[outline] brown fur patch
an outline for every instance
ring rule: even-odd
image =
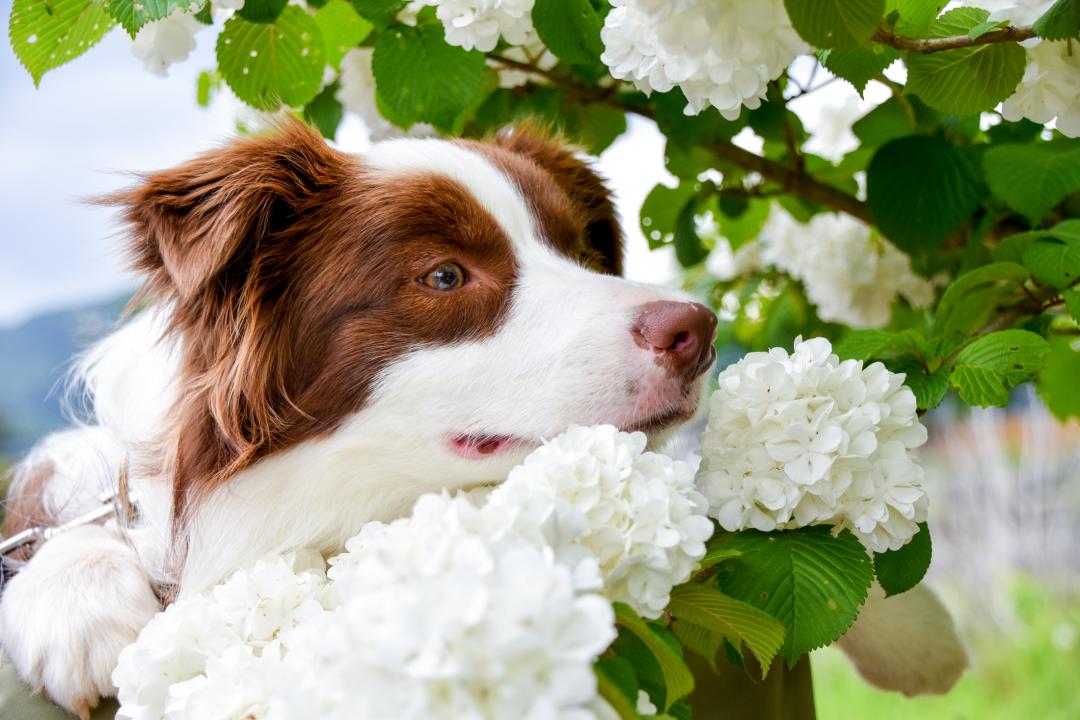
[[[54,519],[45,507],[44,496],[46,486],[54,474],[54,466],[47,461],[31,466],[17,466],[8,476],[9,481],[7,498],[4,504],[4,515],[2,529],[3,536],[9,538],[29,528],[55,525]],[[8,556],[16,560],[28,560],[33,551],[29,545],[11,552]],[[16,473],[21,476],[16,484]]]
[[[319,136],[298,122],[288,122],[274,135],[239,141],[171,170],[147,175],[140,186],[102,201],[122,208],[129,227],[134,266],[148,277],[146,292],[173,303],[172,330],[183,336],[182,391],[164,447],[174,447],[174,530],[182,529],[187,509],[234,474],[270,454],[330,432],[364,405],[377,374],[396,358],[414,347],[473,339],[495,331],[506,310],[516,271],[511,245],[495,221],[462,187],[445,177],[425,174],[388,179],[365,169],[358,159],[330,149]],[[417,280],[446,260],[462,264],[470,282],[453,292],[435,292]]]

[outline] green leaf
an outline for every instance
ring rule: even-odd
[[[672,631],[685,648],[705,658],[714,672],[717,671],[717,658],[721,650],[725,649],[726,638],[723,633],[716,631],[681,618],[677,618],[672,623],[671,627]],[[736,654],[741,653],[740,649],[734,649]]]
[[[1080,416],[1080,385],[1077,381],[1080,376],[1080,353],[1074,345],[1075,338],[1055,334],[1050,340],[1050,352],[1046,359],[1045,367],[1040,371],[1037,380],[1037,388],[1039,395],[1054,415],[1063,421]]]
[[[906,329],[897,333],[881,330],[853,330],[848,332],[834,350],[840,358],[866,360],[873,358],[880,359],[889,359],[908,354],[913,354],[923,357],[929,354],[927,343],[919,331],[912,329]]]
[[[934,324],[934,335],[950,338],[968,335],[974,328],[985,324],[989,317],[996,315],[998,305],[1007,298],[1022,295],[1022,286],[1029,276],[1029,271],[1022,265],[1009,262],[998,262],[982,266],[960,276],[949,285],[939,301]]]
[[[133,37],[148,22],[159,20],[169,16],[175,10],[179,9],[192,14],[200,9],[205,4],[206,0],[127,0],[108,0],[106,6],[109,14]]]
[[[970,29],[967,33],[968,38],[974,40],[991,31],[1008,25],[1010,21],[996,21],[988,20],[977,25]]]
[[[784,625],[786,633],[780,654],[792,667],[804,653],[834,641],[850,627],[866,597],[873,578],[872,566],[864,546],[847,530],[834,537],[832,527],[814,526],[788,531],[766,533],[750,530],[737,533],[723,545],[741,552],[742,556],[722,563],[717,574],[719,588],[726,594],[755,606],[776,618]]]
[[[923,522],[919,524],[919,530],[907,544],[896,550],[874,554],[874,567],[877,580],[888,596],[897,595],[913,588],[923,579],[930,565],[932,556],[932,542],[927,523]]]
[[[1070,194],[1080,189],[1080,147],[1056,147],[1052,149],[1037,145],[1008,144],[988,149],[982,156],[987,181],[994,194],[1015,210],[1024,215],[1031,225],[1038,226],[1049,212]]]
[[[690,181],[684,181],[674,188],[658,183],[650,192],[643,203],[640,213],[640,223],[642,231],[649,243],[650,248],[654,249],[674,242],[677,225],[681,210],[692,201],[698,190],[697,184]]]
[[[393,113],[408,125],[419,122],[428,122],[438,128],[449,131],[460,113],[474,101],[482,90],[485,73],[484,54],[449,45],[445,41],[442,25],[437,22],[426,22],[413,27],[395,25],[380,34],[375,44],[372,65],[379,95]]]
[[[372,22],[376,27],[384,28],[393,21],[395,17],[406,4],[406,0],[351,0],[353,7],[359,15]]]
[[[785,0],[784,4],[792,24],[800,36],[810,44],[820,48],[849,48],[861,45],[868,41],[877,29],[885,10],[885,0]]]
[[[942,0],[887,0],[886,9],[886,14],[896,11],[899,16],[895,29],[902,34],[915,37],[921,37],[930,24],[938,15],[946,3]]]
[[[990,110],[1013,93],[1023,76],[1026,60],[1025,50],[1015,43],[991,43],[935,53],[908,52],[906,59],[908,70],[907,92],[917,95],[930,106],[952,115],[966,115]],[[979,8],[962,7],[949,11],[932,23],[929,33],[931,39],[963,35],[987,20],[989,13]]]
[[[561,118],[566,133],[573,141],[582,144],[592,155],[599,155],[627,130],[627,124],[625,112],[617,108],[595,103],[582,105],[577,103],[565,102],[562,107]]]
[[[1065,290],[1062,294],[1068,311],[1075,322],[1080,323],[1080,291],[1072,290]]]
[[[694,679],[684,661],[675,648],[659,636],[652,627],[628,606],[622,603],[615,603],[616,622],[631,633],[649,649],[657,661],[663,675],[666,692],[665,706],[660,709],[665,711],[678,700],[687,695],[694,689]]]
[[[245,0],[244,4],[236,13],[245,20],[256,23],[265,23],[272,22],[278,18],[288,3],[288,0]]]
[[[695,228],[696,197],[692,197],[678,214],[673,241],[677,260],[684,267],[691,267],[703,261],[708,256],[708,251],[704,248]]]
[[[88,0],[14,0],[9,21],[9,36],[12,47],[20,62],[30,74],[36,87],[45,73],[70,61],[98,43],[113,27],[114,21],[99,3]]]
[[[1080,0],[1057,0],[1033,25],[1034,31],[1039,37],[1050,40],[1062,40],[1079,37],[1080,33]]]
[[[540,38],[550,51],[562,61],[572,64],[584,64],[599,63],[604,48],[600,37],[601,21],[590,3],[586,0],[536,0],[532,13],[533,24]]]
[[[273,23],[253,23],[235,15],[227,21],[217,43],[217,54],[220,72],[231,89],[241,100],[258,109],[267,110],[276,109],[283,103],[291,107],[300,107],[312,100],[321,88],[324,59],[324,44],[318,24],[298,6],[288,6]]]
[[[327,62],[335,69],[339,68],[341,60],[347,52],[365,39],[373,29],[372,23],[358,15],[352,5],[344,0],[331,0],[315,13],[314,17],[322,33],[325,47]]]
[[[725,560],[742,555],[739,551],[724,547],[719,547],[714,549],[710,549],[702,559],[699,565],[699,570],[703,570],[711,567]]]
[[[1023,252],[1023,260],[1038,282],[1063,289],[1068,287],[1080,279],[1080,240],[1065,240],[1051,237],[1034,240]]]
[[[306,121],[316,126],[322,135],[329,140],[333,140],[336,136],[336,132],[344,114],[344,110],[341,104],[336,98],[336,94],[339,88],[338,82],[334,82],[322,90],[304,109],[304,116]],[[338,0],[330,0],[334,2]]]
[[[950,378],[951,385],[956,388],[963,400],[969,404],[983,406],[1003,406],[1007,403],[1010,389],[1032,378],[1042,367],[1050,348],[1042,337],[1026,330],[1003,330],[978,337],[963,349],[957,356]]]
[[[196,91],[196,98],[197,104],[201,107],[208,107],[212,99],[212,96],[219,83],[219,78],[216,78],[214,73],[207,71],[202,71],[197,78]]]
[[[942,367],[928,374],[922,364],[911,355],[888,363],[890,370],[905,374],[904,382],[913,391],[918,409],[930,409],[936,407],[941,403],[949,388],[948,372],[946,368]]]
[[[752,240],[758,237],[768,218],[771,208],[771,202],[766,199],[752,199],[747,203],[745,211],[735,217],[730,216],[723,212],[721,204],[723,196],[717,202],[718,212],[713,212],[720,235],[726,239],[733,250],[736,250]]]
[[[962,226],[978,207],[986,192],[976,162],[964,151],[937,137],[919,135],[893,140],[880,148],[871,161],[867,171],[867,198],[869,206],[881,230],[899,247],[909,253],[933,249]]]
[[[881,44],[875,44],[865,48],[831,49],[820,51],[819,56],[824,66],[835,75],[851,83],[861,97],[868,82],[879,75],[900,57],[900,53],[892,48]]]
[[[769,614],[751,605],[728,596],[712,588],[696,584],[684,584],[673,589],[668,610],[673,617],[686,620],[719,633],[737,648],[745,644],[755,656],[765,675],[784,640],[784,626]]]
[[[613,708],[620,720],[638,720],[639,716],[636,710],[638,688],[637,679],[633,667],[629,661],[621,657],[601,657],[594,665],[597,681],[598,694]]]

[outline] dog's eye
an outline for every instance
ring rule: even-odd
[[[448,262],[442,264],[422,278],[422,282],[429,287],[442,291],[450,291],[461,287],[465,282],[465,274],[463,269],[457,264]]]

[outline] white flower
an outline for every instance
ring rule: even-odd
[[[812,135],[805,145],[806,150],[837,163],[847,153],[859,146],[859,141],[852,131],[852,125],[865,114],[857,96],[852,94],[845,97],[844,102],[822,105],[817,119],[809,128]]]
[[[589,717],[583,708],[597,696],[592,664],[614,638],[614,616],[610,603],[595,593],[579,591],[570,568],[558,562],[552,550],[517,537],[489,538],[485,513],[463,497],[431,495],[420,498],[411,517],[388,524],[372,523],[348,543],[348,552],[334,560],[330,574],[340,608],[298,629],[287,662],[296,672],[297,682],[282,701],[280,718],[307,714],[323,718],[438,718]]]
[[[383,116],[378,108],[376,98],[376,83],[372,69],[373,48],[359,47],[350,50],[341,61],[339,80],[340,84],[336,97],[346,111],[359,117],[368,129],[371,141],[377,141],[406,135],[413,136],[428,136],[434,134],[433,128],[426,124],[416,124],[407,131],[397,126]]]
[[[511,45],[528,45],[536,40],[531,14],[535,0],[428,0],[424,4],[436,6],[436,15],[445,28],[445,39],[448,44],[462,47],[468,50],[476,49],[482,52],[490,52],[495,48],[501,38]]]
[[[705,551],[704,544],[713,530],[705,515],[707,502],[694,486],[694,470],[689,464],[645,450],[645,434],[620,432],[612,426],[573,427],[530,454],[523,463],[512,470],[507,481],[491,493],[488,505],[497,508],[503,517],[532,510],[534,517],[543,517],[549,530],[545,541],[559,552],[574,553],[573,547],[587,549],[599,565],[607,597],[627,603],[643,616],[656,618],[668,603],[671,587],[688,579]]]
[[[244,0],[217,0],[212,3],[214,10],[228,10],[239,11],[244,5]]]
[[[1056,118],[1056,128],[1068,137],[1080,137],[1080,48],[1071,41],[1043,41],[1027,49],[1027,64],[1020,84],[1014,94],[1005,100],[1002,106],[1002,116],[1009,121],[1015,121],[1025,118],[1038,123],[1048,123]]]
[[[138,32],[132,42],[131,49],[133,54],[142,61],[145,69],[149,72],[164,77],[172,64],[184,61],[195,47],[195,34],[204,26],[190,14],[178,7],[168,17],[145,24]]]
[[[817,314],[822,320],[840,322],[858,328],[874,328],[886,326],[890,320],[892,306],[898,296],[904,297],[913,307],[926,307],[934,301],[933,284],[912,271],[909,257],[860,221],[842,213],[816,214],[807,224],[800,224],[780,208],[775,208],[760,236],[763,260],[803,282],[808,297],[817,307]]]
[[[602,58],[614,77],[630,81],[643,92],[665,92],[676,86],[680,87],[688,100],[686,114],[697,114],[710,105],[717,108],[726,119],[735,120],[743,107],[757,108],[765,96],[767,82],[778,77],[796,56],[809,50],[791,26],[782,0],[670,0],[611,0],[614,7],[607,16],[601,34],[605,49]]]
[[[899,374],[891,373],[880,362],[864,367],[862,361],[839,361],[827,340],[818,337],[804,342],[799,338],[791,355],[781,348],[749,354],[720,373],[717,390],[711,398],[709,424],[702,438],[703,464],[697,480],[711,503],[711,513],[726,531],[750,528],[767,531],[825,523],[848,528],[870,549],[876,552],[899,548],[911,538],[926,518],[927,498],[921,484],[923,472],[910,451],[926,442],[926,430],[917,417],[915,397]]]

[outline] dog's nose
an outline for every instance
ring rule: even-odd
[[[717,330],[717,318],[708,308],[698,303],[671,301],[654,301],[641,306],[638,315],[630,330],[636,345],[657,353],[657,360],[675,374],[696,378],[708,369],[715,358],[715,351],[712,345]]]

